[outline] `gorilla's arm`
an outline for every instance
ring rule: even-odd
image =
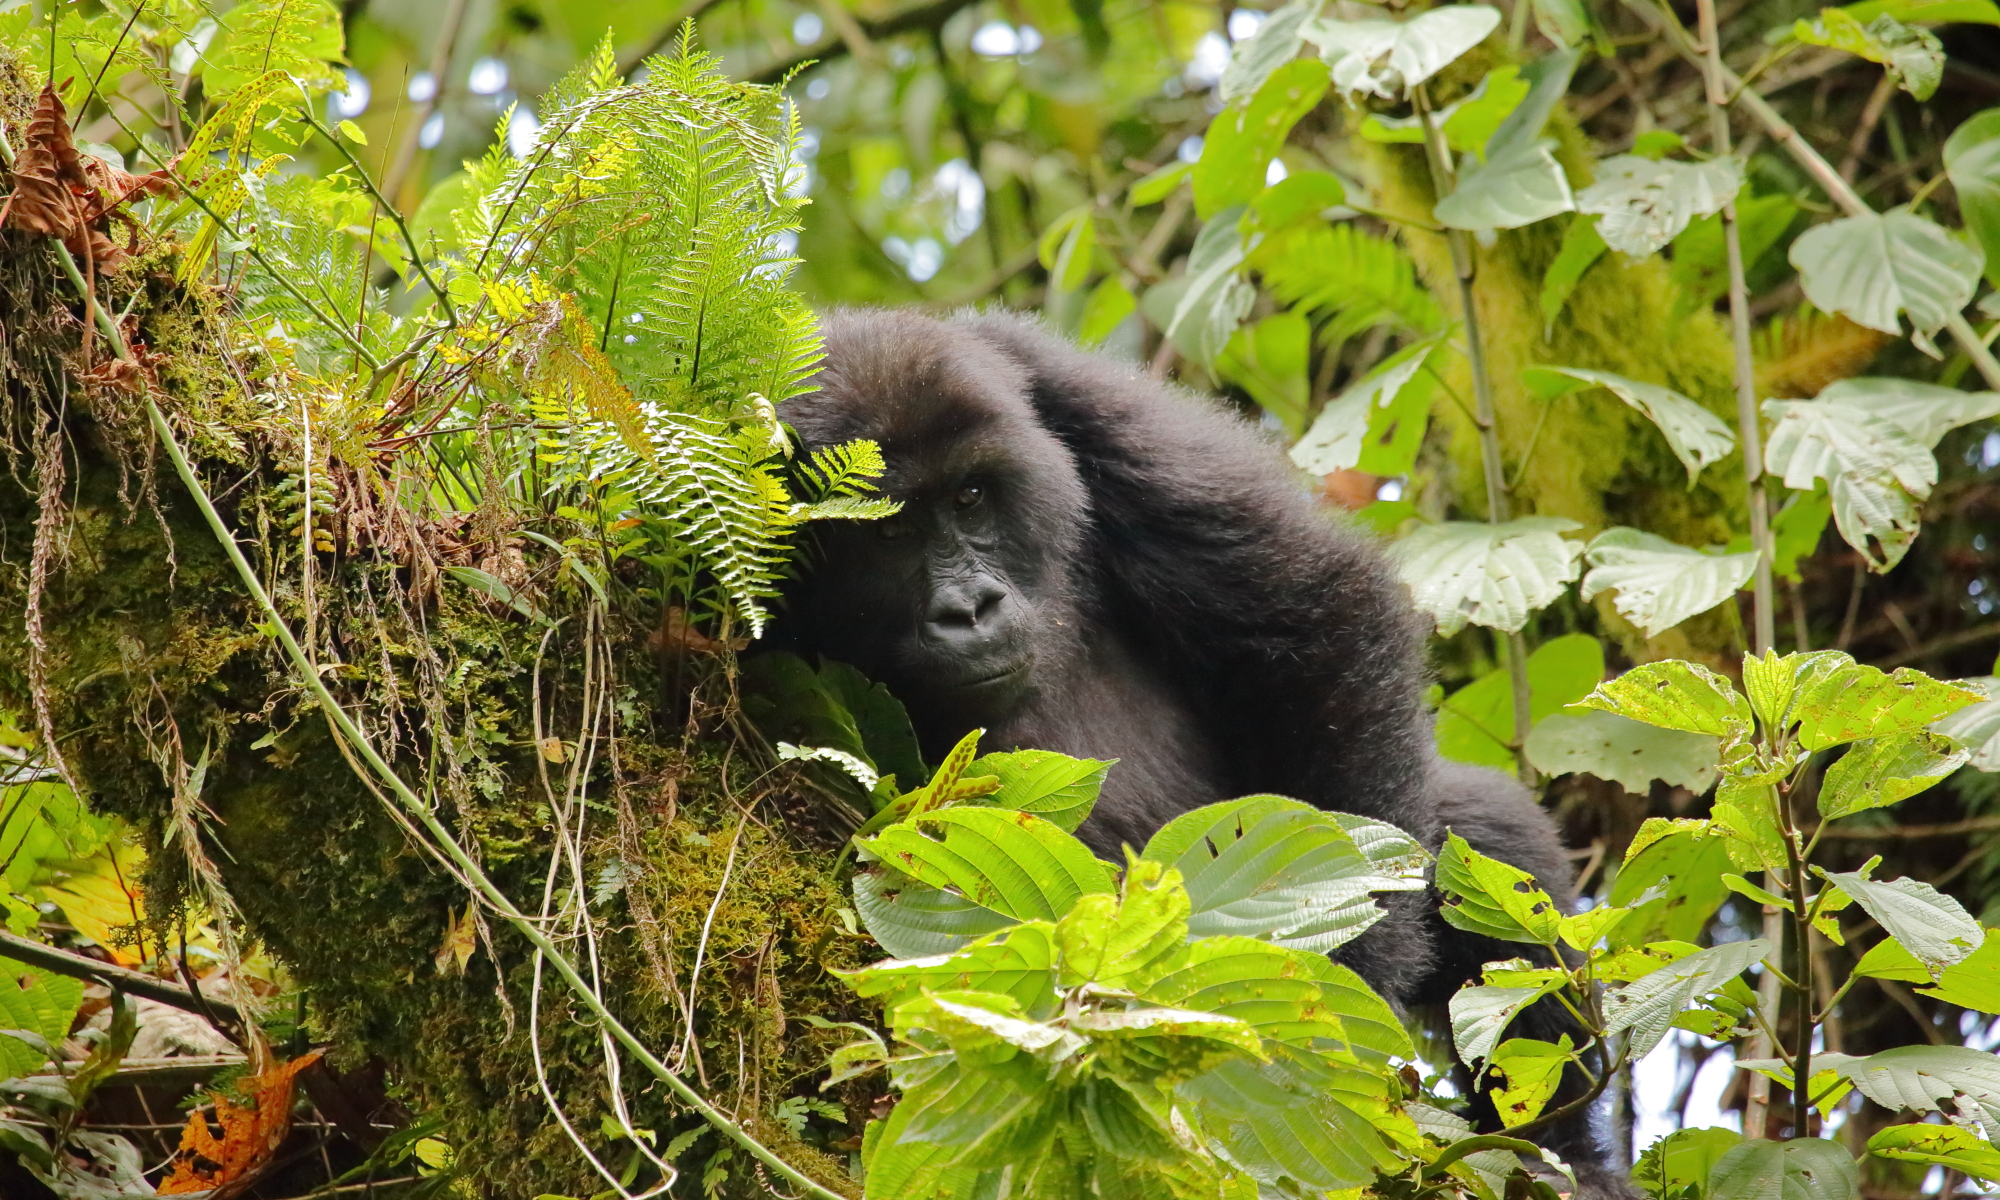
[[[1224,759],[1229,792],[1280,791],[1325,807],[1395,821],[1432,845],[1437,834],[1425,786],[1430,737],[1420,702],[1421,636],[1408,602],[1379,554],[1363,536],[1337,525],[1304,490],[1278,450],[1245,422],[1108,358],[1086,354],[1022,318],[980,315],[960,321],[1026,366],[1040,419],[1071,449],[1089,490],[1093,522],[1084,556],[1102,608],[1092,615],[1149,654],[1180,685]]]

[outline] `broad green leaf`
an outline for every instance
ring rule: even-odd
[[[1219,1143],[1232,1161],[1266,1178],[1286,1177],[1318,1191],[1357,1187],[1374,1179],[1378,1171],[1395,1170],[1401,1162],[1367,1118],[1333,1099],[1298,1097],[1273,1087],[1264,1073],[1237,1061],[1190,1080],[1177,1089],[1191,1111],[1200,1112],[1204,1130]]]
[[[997,992],[1012,996],[1026,1013],[1048,1015],[1055,1006],[1055,927],[1046,922],[1028,922],[981,938],[953,954],[906,960],[891,959],[854,971],[835,971],[859,996],[882,999],[885,1010],[929,991],[967,990]]]
[[[1307,316],[1297,310],[1285,310],[1236,331],[1216,365],[1226,378],[1241,385],[1260,406],[1294,435],[1303,429],[1311,396],[1308,377],[1311,331]]]
[[[1328,74],[1325,65],[1314,59],[1300,59],[1274,69],[1245,106],[1228,106],[1214,118],[1204,136],[1201,156],[1191,174],[1197,215],[1206,220],[1233,206],[1249,204],[1264,187],[1265,168],[1284,143],[1294,124],[1317,105],[1326,90]]]
[[[1869,1152],[1881,1158],[1939,1166],[1991,1182],[2000,1182],[2000,1150],[1973,1132],[1953,1125],[1901,1124],[1883,1128],[1871,1137],[1868,1144]]]
[[[1471,94],[1434,112],[1433,120],[1454,152],[1480,154],[1503,121],[1531,91],[1529,82],[1520,78],[1520,67],[1509,65],[1489,70]],[[1422,120],[1415,115],[1399,118],[1370,113],[1359,128],[1363,137],[1378,142],[1419,144],[1423,143]]]
[[[1250,39],[1236,45],[1220,81],[1220,94],[1226,104],[1258,92],[1272,73],[1295,57],[1302,45],[1301,31],[1304,25],[1318,16],[1324,0],[1294,0],[1268,15]]]
[[[1856,742],[1826,773],[1817,800],[1822,816],[1829,821],[1865,810],[1890,805],[1937,784],[1968,761],[1969,753],[1948,738],[1921,729]]]
[[[1556,1044],[1530,1039],[1511,1039],[1500,1044],[1491,1055],[1489,1070],[1504,1076],[1504,1085],[1489,1092],[1504,1126],[1510,1129],[1534,1120],[1540,1116],[1559,1085],[1563,1069],[1574,1056],[1569,1036],[1565,1033]]]
[[[1633,1170],[1633,1178],[1649,1195],[1664,1196],[1691,1185],[1701,1189],[1699,1195],[1708,1195],[1707,1186],[1714,1163],[1726,1152],[1744,1140],[1738,1131],[1723,1128],[1680,1129],[1663,1137],[1645,1151]]]
[[[1449,695],[1441,704],[1434,732],[1439,754],[1454,760],[1513,770],[1516,764],[1510,747],[1516,732],[1510,671],[1502,666]],[[1590,635],[1570,634],[1546,641],[1530,654],[1525,667],[1530,691],[1530,731],[1561,714],[1563,709],[1588,694],[1604,678],[1603,643]]]
[[[1099,345],[1137,309],[1137,300],[1120,277],[1114,274],[1106,277],[1092,290],[1079,319],[1077,338],[1079,344],[1089,347]]]
[[[1866,556],[1874,570],[1884,571],[1900,560],[1920,528],[1919,504],[1937,480],[1937,466],[1929,447],[1884,418],[1844,404],[1803,401],[1766,400],[1763,412],[1776,421],[1765,447],[1766,468],[1794,489],[1811,490],[1819,478],[1827,481],[1837,524],[1845,541]]]
[[[0,1079],[36,1074],[49,1062],[49,1049],[61,1043],[68,1032],[84,995],[82,982],[38,969],[25,969],[16,964],[0,978]],[[15,1029],[32,1036],[39,1044],[10,1035]]]
[[[1266,188],[1251,206],[1252,218],[1260,228],[1269,231],[1282,229],[1298,223],[1319,220],[1329,210],[1345,204],[1346,198],[1345,187],[1337,176],[1325,171],[1300,170],[1290,174],[1283,180]]]
[[[1265,1037],[1307,1046],[1319,1037],[1346,1040],[1342,1013],[1331,1001],[1353,999],[1316,983],[1310,952],[1292,951],[1252,937],[1204,937],[1191,943],[1168,971],[1138,989],[1146,1003],[1226,1015],[1249,1024]]]
[[[1700,936],[1729,893],[1719,877],[1730,865],[1724,837],[1709,835],[1706,822],[1697,823],[1699,829],[1677,828],[1668,822],[1665,834],[1652,840],[1631,856],[1613,881],[1610,898],[1613,904],[1632,906],[1632,915],[1620,924],[1619,937],[1631,943],[1643,943],[1659,938],[1683,941]],[[1641,836],[1634,836],[1635,847],[1648,832],[1642,825]]]
[[[1716,779],[1719,745],[1715,736],[1658,728],[1608,711],[1555,714],[1533,727],[1525,746],[1530,762],[1548,776],[1584,772],[1620,784],[1625,790],[1644,795],[1655,778],[1700,795]]]
[[[1475,166],[1468,157],[1453,192],[1436,203],[1432,213],[1438,222],[1450,228],[1470,230],[1513,229],[1573,210],[1576,204],[1565,174],[1552,155],[1553,140],[1536,140],[1489,150],[1486,162]]]
[[[1941,227],[1904,207],[1881,213],[1846,217],[1815,227],[1794,241],[1788,254],[1809,300],[1822,311],[1843,313],[1858,323],[1893,335],[1902,333],[1897,314],[1906,312],[1916,333],[1928,336],[1971,301],[1983,264],[1983,253],[1956,240]]]
[[[1133,183],[1129,193],[1130,203],[1135,207],[1143,207],[1165,200],[1193,170],[1193,164],[1177,161],[1150,173]]]
[[[1484,5],[1455,4],[1425,11],[1406,22],[1379,20],[1345,21],[1319,16],[1303,25],[1302,37],[1318,46],[1331,71],[1333,85],[1346,93],[1365,93],[1396,100],[1410,88],[1422,83],[1480,43],[1498,26],[1502,17],[1497,9]]]
[[[1281,797],[1253,797],[1204,807],[1173,820],[1151,839],[1142,857],[1178,868],[1193,906],[1188,925],[1191,936],[1236,935],[1262,937],[1280,944],[1323,953],[1352,939],[1384,915],[1372,892],[1421,890],[1423,862],[1411,855],[1379,863],[1366,855],[1333,815]]]
[[[1963,708],[1930,726],[1934,732],[1950,737],[1967,747],[1970,765],[1977,770],[1988,772],[2000,772],[2000,677],[1990,677],[1960,681],[1963,686],[1980,691],[1985,697],[1983,701]]]
[[[1720,1200],[1857,1200],[1861,1194],[1858,1173],[1852,1157],[1838,1143],[1816,1138],[1803,1138],[1791,1141],[1747,1140],[1722,1153],[1711,1170],[1706,1194]]]
[[[1358,466],[1372,457],[1370,452],[1400,446],[1412,462],[1425,425],[1436,376],[1424,369],[1431,356],[1442,351],[1439,339],[1425,339],[1403,347],[1327,404],[1289,453],[1293,463],[1309,473],[1321,475]],[[1403,470],[1385,470],[1372,473],[1403,474],[1409,463],[1375,461],[1371,466],[1402,466]]]
[[[1477,1069],[1499,1043],[1508,1025],[1531,1004],[1556,990],[1561,984],[1553,980],[1540,987],[1474,986],[1463,987],[1453,995],[1448,1005],[1454,1044],[1461,1061]]]
[[[1919,730],[1952,713],[1984,700],[1983,694],[1951,682],[1937,680],[1910,668],[1899,668],[1892,673],[1849,661],[1844,664],[1814,655],[1817,665],[1810,673],[1801,670],[1789,711],[1789,719],[1798,721],[1797,739],[1805,748],[1816,751],[1847,742]]]
[[[1339,1017],[1349,1048],[1365,1061],[1383,1063],[1392,1058],[1410,1058],[1415,1053],[1404,1023],[1386,1001],[1352,970],[1321,955],[1308,955],[1305,961],[1310,970],[1306,973],[1320,989],[1324,1005]]]
[[[1044,236],[1040,248],[1049,274],[1049,285],[1057,291],[1068,292],[1081,287],[1091,274],[1096,247],[1096,221],[1087,209],[1083,215],[1062,225],[1062,236],[1050,254],[1050,237]]]
[[[1480,853],[1449,829],[1437,860],[1435,886],[1447,899],[1440,911],[1449,924],[1469,932],[1506,940],[1554,945],[1563,911],[1528,872]]]
[[[1969,957],[1982,946],[1984,931],[1956,900],[1926,883],[1908,878],[1880,881],[1870,880],[1862,872],[1826,873],[1825,878],[1838,887],[1882,926],[1884,930],[1930,971],[1933,980],[1940,980],[1945,969]]]
[[[880,775],[896,775],[905,786],[915,786],[927,777],[906,712],[881,684],[873,684],[852,667],[828,661],[817,670],[796,655],[781,652],[757,655],[742,665],[743,712],[772,740],[842,752],[866,764]]]
[[[1803,581],[1798,562],[1815,554],[1824,529],[1832,516],[1832,498],[1825,489],[1818,489],[1808,492],[1795,492],[1785,506],[1772,518],[1775,558],[1773,573],[1795,582]],[[1731,550],[1738,548],[1732,543]]]
[[[1950,966],[1937,978],[1906,949],[1893,939],[1884,939],[1864,954],[1854,969],[1855,974],[1922,985],[1919,994],[1950,1004],[1987,1013],[2000,1013],[2000,934],[1987,928],[1979,949],[1964,959]]]
[[[1757,553],[1712,555],[1639,530],[1620,527],[1603,532],[1588,545],[1585,558],[1591,568],[1582,580],[1581,595],[1586,602],[1602,591],[1616,590],[1616,609],[1651,638],[1734,597],[1749,582],[1758,561]]]
[[[1969,392],[1911,380],[1889,377],[1859,377],[1836,381],[1820,391],[1816,402],[1837,404],[1873,415],[1899,428],[1927,448],[1934,447],[1946,432],[1959,426],[2000,414],[2000,391]]]
[[[925,885],[903,882],[881,871],[865,871],[855,874],[853,887],[856,911],[863,926],[887,952],[897,959],[912,959],[952,953],[982,937],[1015,924],[1016,918],[976,904],[957,893]]]
[[[1760,938],[1717,946],[1683,957],[1606,994],[1603,1004],[1607,1035],[1631,1030],[1628,1055],[1635,1060],[1650,1052],[1664,1037],[1676,1017],[1734,979],[1769,952],[1769,943]]]
[[[1690,488],[1702,468],[1730,454],[1736,446],[1735,435],[1724,421],[1686,396],[1665,387],[1599,371],[1566,367],[1532,367],[1521,372],[1524,384],[1544,400],[1589,387],[1601,386],[1649,419],[1657,427],[1688,471]]]
[[[1389,552],[1418,609],[1433,618],[1440,636],[1451,636],[1469,622],[1511,633],[1521,629],[1531,612],[1554,601],[1577,575],[1582,544],[1561,538],[1561,532],[1580,527],[1576,522],[1560,517],[1523,517],[1501,524],[1447,522],[1423,527],[1392,546]]]
[[[1597,230],[1595,219],[1579,214],[1570,220],[1556,258],[1544,276],[1539,302],[1546,336],[1553,331],[1554,325],[1582,277],[1603,255],[1607,247]]]
[[[1941,42],[1927,30],[1907,25],[1885,12],[1865,24],[1845,10],[1823,9],[1818,20],[1797,19],[1792,32],[1797,41],[1834,48],[1884,65],[1890,78],[1920,101],[1929,99],[1941,83],[1945,57]]]
[[[1143,988],[1169,969],[1187,940],[1190,900],[1178,871],[1154,862],[1134,860],[1124,879],[1121,893],[1115,897],[1101,893],[1083,896],[1056,927],[1055,938],[1061,953],[1060,985],[1071,989],[1087,982],[1128,990]]]
[[[1532,8],[1538,30],[1554,44],[1569,47],[1581,46],[1597,31],[1583,0],[1533,0]]]
[[[1944,145],[1942,158],[1967,229],[1977,238],[1985,253],[1985,270],[1989,283],[2000,279],[2000,107],[1983,111],[1956,126]]]
[[[868,680],[860,671],[843,663],[823,661],[816,674],[825,691],[850,716],[866,757],[882,775],[894,775],[912,787],[928,776],[907,712],[885,685]]]
[[[991,777],[999,780],[999,790],[972,803],[1035,814],[1072,834],[1090,814],[1109,768],[1117,761],[1075,758],[1042,749],[987,754],[971,763],[964,772],[969,777]]]
[[[990,808],[958,807],[932,811],[913,824],[894,824],[858,844],[869,856],[933,887],[951,887],[973,902],[1020,920],[1057,920],[1081,895],[1111,890],[1108,866],[1095,859],[1084,845],[1052,823],[1029,814]],[[929,830],[939,830],[943,838],[930,836]]]
[[[1914,1045],[1897,1047],[1862,1058],[1829,1052],[1816,1057],[1820,1064],[1837,1070],[1867,1097],[1891,1111],[1907,1110],[1919,1113],[1944,1112],[1956,1122],[1975,1121],[1989,1142],[2000,1133],[2000,1056],[1969,1047],[1946,1045]]]
[[[1599,685],[1595,691],[1577,703],[1583,707],[1616,713],[1651,725],[1717,737],[1726,743],[1748,736],[1754,723],[1749,703],[1726,679],[1698,664],[1677,660],[1667,660],[1639,665],[1619,677]]]
[[[1742,183],[1741,170],[1733,159],[1718,159],[1705,162],[1657,161],[1633,155],[1618,155],[1597,163],[1597,181],[1575,195],[1576,211],[1599,216],[1597,231],[1609,247],[1634,258],[1647,257],[1663,248],[1685,230],[1693,219],[1717,213],[1734,198]]]

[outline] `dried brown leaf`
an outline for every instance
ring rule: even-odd
[[[1841,315],[1824,313],[1807,306],[1790,315],[1775,317],[1756,338],[1758,394],[1766,397],[1795,399],[1813,397],[1828,384],[1862,373],[1891,338],[1882,332],[1862,326]]]

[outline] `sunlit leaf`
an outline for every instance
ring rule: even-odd
[[[1523,381],[1538,395],[1547,400],[1582,388],[1601,386],[1652,421],[1688,471],[1690,488],[1702,468],[1726,456],[1736,447],[1735,434],[1723,420],[1689,398],[1666,387],[1600,371],[1568,367],[1533,367],[1522,371]]]
[[[1592,711],[1577,713],[1556,713],[1535,726],[1524,747],[1533,766],[1551,776],[1582,772],[1615,782],[1631,792],[1646,795],[1654,778],[1700,795],[1715,781],[1719,749],[1716,737],[1655,727],[1612,712]]]
[[[991,777],[1000,781],[998,790],[974,803],[1032,813],[1073,834],[1091,812],[1107,773],[1116,761],[1075,758],[1044,750],[1024,750],[984,755],[965,768],[966,777]]]
[[[1390,548],[1390,553],[1419,610],[1433,618],[1440,636],[1450,636],[1469,622],[1511,633],[1520,629],[1532,611],[1553,602],[1577,576],[1583,545],[1561,538],[1561,532],[1579,527],[1576,522],[1557,517],[1524,517],[1500,524],[1449,522],[1422,527]]]
[[[1708,1194],[1725,1200],[1856,1200],[1861,1195],[1859,1176],[1853,1159],[1839,1143],[1816,1138],[1802,1138],[1793,1141],[1745,1140],[1718,1157],[1709,1175]]]
[[[1554,1095],[1565,1067],[1574,1055],[1569,1036],[1565,1033],[1556,1044],[1530,1039],[1511,1039],[1500,1044],[1490,1056],[1489,1070],[1504,1077],[1504,1085],[1491,1090],[1491,1098],[1504,1126],[1510,1129],[1537,1119]]]
[[[1055,1006],[1055,927],[1046,922],[1028,922],[987,936],[952,954],[913,959],[891,959],[851,972],[835,972],[861,996],[880,999],[886,1009],[926,991],[967,990],[999,992],[1013,996],[1026,1012],[1046,1014]]]
[[[1883,213],[1845,217],[1813,228],[1794,241],[1788,254],[1809,300],[1822,311],[1842,313],[1858,323],[1895,336],[1902,331],[1898,316],[1906,312],[1916,332],[1928,335],[1971,301],[1983,264],[1983,253],[1962,243],[1936,224],[1902,207]]]
[[[1607,1035],[1631,1029],[1629,1055],[1636,1060],[1651,1051],[1665,1036],[1676,1017],[1747,970],[1770,951],[1770,944],[1761,938],[1723,944],[1683,957],[1608,993],[1603,1001]]]
[[[1590,569],[1582,580],[1581,597],[1587,601],[1602,591],[1617,591],[1616,609],[1651,638],[1731,598],[1749,583],[1758,559],[1756,552],[1713,556],[1639,530],[1620,527],[1607,531],[1591,541],[1585,553]]]
[[[1944,1003],[1988,1013],[2000,1013],[2000,932],[1988,928],[1979,949],[1964,959],[1945,968],[1941,976],[1933,977],[1932,971],[1894,939],[1882,939],[1863,956],[1854,968],[1855,974],[1921,985],[1917,993]]]
[[[1960,681],[1963,686],[1980,690],[1986,699],[1981,702],[1965,707],[1931,726],[1932,730],[1956,740],[1967,747],[1970,755],[1968,762],[1975,769],[1988,772],[2000,772],[2000,678],[1990,677]]]
[[[1413,458],[1428,410],[1435,377],[1424,370],[1431,356],[1441,350],[1439,341],[1427,339],[1403,347],[1325,405],[1310,427],[1289,452],[1293,462],[1303,470],[1321,475],[1356,467],[1383,443],[1407,442],[1407,456]],[[1407,468],[1407,463],[1377,461],[1376,466]],[[1402,436],[1406,424],[1415,429],[1416,438]],[[1404,470],[1380,470],[1376,474],[1401,475]]]
[[[1717,213],[1734,198],[1743,183],[1741,170],[1734,160],[1725,158],[1703,162],[1657,161],[1633,155],[1618,155],[1597,163],[1597,181],[1575,195],[1576,211],[1598,215],[1597,231],[1608,246],[1632,257],[1645,257],[1663,248],[1685,230],[1693,219]]]
[[[1989,1142],[2000,1135],[2000,1056],[1970,1047],[1951,1045],[1905,1045],[1862,1057],[1825,1052],[1815,1059],[1850,1080],[1865,1096],[1892,1111],[1909,1110],[1920,1114],[1943,1111],[1957,1123],[1974,1122]]]
[[[1301,31],[1305,24],[1317,17],[1323,5],[1323,0],[1292,0],[1284,6],[1269,14],[1251,38],[1236,45],[1220,82],[1220,95],[1225,102],[1231,102],[1256,93],[1274,71],[1293,59],[1302,45]]]
[[[1969,753],[1946,737],[1918,729],[1857,742],[1825,773],[1817,803],[1824,819],[1832,820],[1865,810],[1890,805],[1933,786],[1967,762]]]
[[[973,902],[1021,920],[1054,920],[1063,915],[1081,894],[1111,891],[1107,865],[1094,858],[1085,846],[1053,824],[1032,815],[992,808],[958,807],[933,811],[916,823],[892,825],[859,846],[870,855],[931,886],[953,888]],[[942,838],[929,836],[928,829],[942,833]]]
[[[1939,980],[1947,967],[1966,959],[1982,945],[1985,932],[1957,901],[1926,883],[1908,878],[1880,881],[1869,879],[1861,872],[1829,872],[1825,877],[1849,896]]]
[[[1449,831],[1438,855],[1435,886],[1447,899],[1440,912],[1449,924],[1468,932],[1505,940],[1554,945],[1563,911],[1528,872],[1477,852],[1457,833]]]
[[[1796,20],[1792,35],[1800,42],[1834,48],[1884,65],[1890,78],[1920,101],[1929,99],[1941,83],[1945,57],[1941,42],[1928,30],[1907,25],[1885,11],[1865,24],[1845,10],[1823,9],[1818,21]]]
[[[1422,12],[1405,23],[1383,20],[1342,21],[1322,16],[1304,24],[1302,37],[1318,46],[1332,70],[1332,83],[1343,92],[1372,94],[1385,99],[1399,99],[1408,89],[1422,83],[1482,41],[1498,26],[1502,17],[1497,9],[1484,5],[1453,4]]]
[[[1676,660],[1667,660],[1639,665],[1615,679],[1599,685],[1591,695],[1578,702],[1580,706],[1612,712],[1656,726],[1713,736],[1728,742],[1747,736],[1754,723],[1749,702],[1725,679],[1699,664]]]
[[[1953,1125],[1897,1124],[1882,1128],[1869,1139],[1869,1153],[1889,1160],[1939,1166],[1991,1182],[2000,1182],[2000,1150],[1973,1132]]]

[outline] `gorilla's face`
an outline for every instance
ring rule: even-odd
[[[878,314],[868,323],[828,322],[829,357],[815,394],[786,403],[783,414],[811,448],[867,437],[879,442],[888,465],[881,491],[904,505],[896,516],[872,522],[827,522],[814,526],[804,580],[789,590],[789,624],[805,647],[857,667],[903,699],[929,750],[977,725],[996,726],[1019,709],[1048,668],[1068,652],[1074,628],[1066,567],[1078,544],[1085,495],[1069,453],[1036,421],[1018,368],[996,352],[962,338],[944,346],[927,325],[905,327]]]

